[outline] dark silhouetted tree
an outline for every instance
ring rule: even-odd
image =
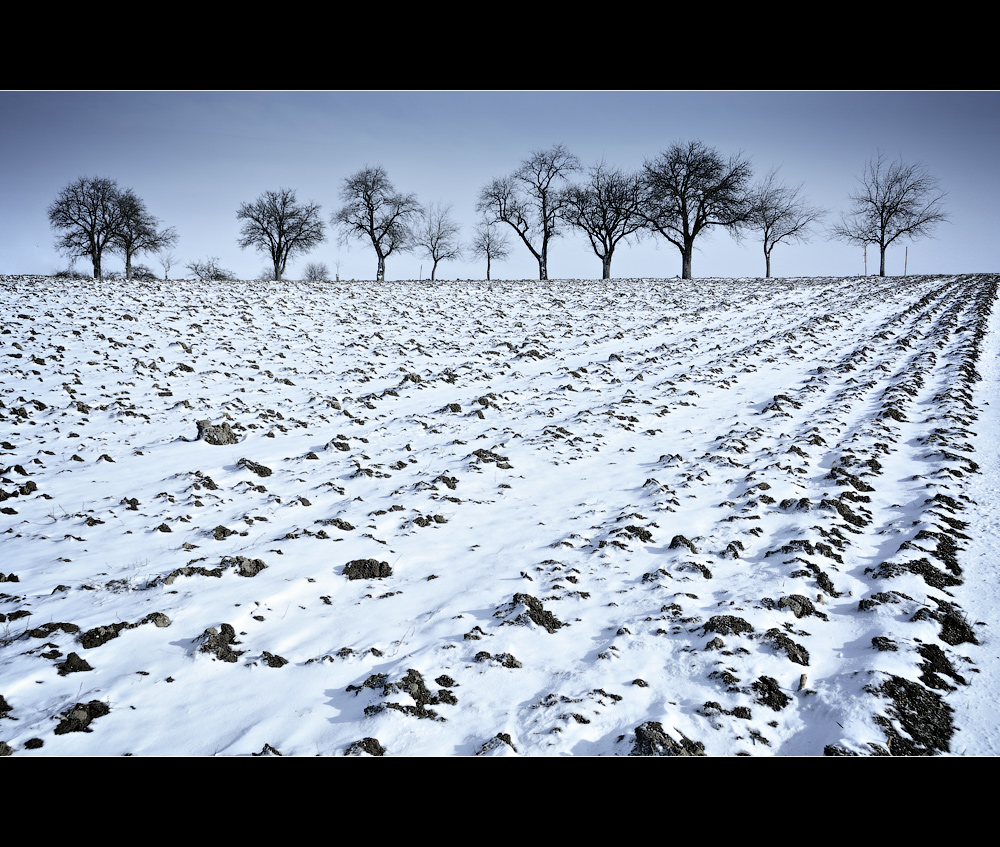
[[[368,166],[345,179],[340,196],[344,204],[332,217],[333,225],[340,226],[343,239],[357,239],[371,243],[377,255],[377,281],[385,281],[385,260],[394,252],[406,252],[414,248],[413,226],[418,222],[423,211],[414,194],[404,194],[397,192],[381,166]]]
[[[648,194],[644,214],[649,228],[664,237],[680,251],[682,259],[682,279],[692,279],[692,258],[694,243],[701,234],[712,227],[721,227],[737,234],[749,215],[749,183],[753,173],[750,163],[740,154],[726,158],[699,140],[683,143],[675,143],[657,157],[644,163],[644,180]]]
[[[613,254],[618,243],[642,231],[646,222],[642,214],[645,203],[645,188],[640,174],[629,173],[617,168],[611,168],[602,162],[590,168],[588,182],[573,186],[566,191],[563,217],[568,223],[584,232],[597,256],[602,262],[602,279],[609,279]]]
[[[851,209],[831,231],[833,237],[850,243],[878,245],[880,253],[880,276],[885,276],[885,254],[888,247],[899,239],[913,240],[930,235],[938,224],[948,220],[943,203],[946,193],[941,190],[938,182],[922,163],[908,164],[900,158],[891,163],[880,150],[876,154],[867,162],[862,175],[858,180],[860,187],[850,195]]]
[[[557,145],[548,150],[532,152],[512,175],[495,179],[481,191],[476,210],[485,214],[493,221],[506,223],[511,226],[539,264],[539,280],[548,280],[548,243],[559,234],[560,214],[566,201],[562,186],[568,175],[580,168],[579,160],[562,145]]]
[[[771,252],[778,243],[807,242],[812,233],[812,227],[822,219],[825,211],[809,205],[801,195],[802,186],[791,187],[778,181],[778,170],[773,168],[751,192],[750,212],[747,222],[747,228],[761,233],[767,278],[771,277]]]
[[[119,189],[115,180],[101,177],[81,177],[64,187],[47,210],[50,224],[57,233],[56,248],[70,259],[87,258],[92,261],[94,279],[102,278],[102,260],[104,252],[113,249],[113,241],[120,229],[122,218],[122,209],[119,200]]]
[[[156,253],[176,245],[178,237],[174,228],[158,229],[160,221],[149,213],[143,200],[137,196],[131,188],[126,188],[118,193],[120,217],[117,229],[111,240],[111,249],[125,257],[125,267],[126,279],[133,279],[132,258],[141,253]]]
[[[490,280],[491,261],[495,259],[501,260],[508,257],[510,250],[510,244],[508,236],[498,228],[495,222],[489,219],[484,219],[477,227],[470,245],[470,249],[475,256],[486,258],[486,280]]]
[[[290,258],[306,253],[325,240],[324,226],[320,214],[320,207],[317,203],[298,204],[294,190],[282,188],[276,191],[267,191],[251,203],[242,203],[237,212],[237,219],[243,221],[238,242],[241,248],[251,247],[269,256],[273,266],[274,280],[280,281]]]
[[[413,242],[415,247],[432,260],[431,281],[435,279],[436,269],[439,262],[460,259],[462,255],[462,245],[459,238],[461,229],[451,216],[451,205],[443,206],[439,204],[433,204],[424,213],[420,222],[413,231]]]

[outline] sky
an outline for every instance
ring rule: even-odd
[[[56,249],[46,210],[62,188],[81,176],[109,177],[140,195],[153,215],[179,233],[171,277],[189,276],[183,265],[212,256],[241,278],[257,278],[268,264],[266,255],[238,248],[237,207],[271,189],[292,188],[300,201],[320,203],[327,228],[327,242],[289,264],[286,278],[299,278],[307,262],[321,262],[342,279],[375,279],[376,257],[370,244],[343,240],[329,221],[341,204],[343,180],[367,165],[381,165],[399,192],[414,193],[423,205],[448,203],[467,240],[478,222],[477,195],[494,178],[512,173],[531,152],[562,144],[588,166],[600,162],[636,170],[674,143],[699,140],[726,157],[740,153],[752,162],[756,178],[773,168],[811,204],[827,210],[826,225],[839,221],[866,163],[879,149],[892,159],[923,163],[945,192],[949,219],[931,237],[889,248],[886,273],[957,273],[997,271],[996,233],[1000,227],[1000,167],[996,155],[1000,92],[988,91],[8,91],[0,92],[0,274],[50,274],[70,264]],[[777,245],[772,255],[772,276],[848,276],[866,272],[862,248],[831,240],[822,226],[807,245]],[[764,261],[759,237],[751,233],[739,244],[726,233],[713,231],[699,237],[693,261],[694,277],[763,277]],[[612,277],[671,277],[681,273],[680,253],[660,235],[650,235],[638,243],[618,247],[612,265]],[[549,278],[600,278],[601,265],[583,235],[569,230],[549,246]],[[539,267],[511,229],[510,257],[492,265],[493,279],[537,279]],[[386,280],[428,278],[430,259],[413,253],[389,256]],[[485,260],[472,258],[439,264],[437,279],[484,279]],[[868,249],[867,273],[878,272],[878,252]],[[155,254],[136,259],[163,275]],[[124,269],[121,257],[110,257],[104,269]]]

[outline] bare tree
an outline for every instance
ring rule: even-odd
[[[310,282],[318,282],[327,281],[331,278],[326,263],[310,263],[305,266],[303,279]]]
[[[451,216],[451,206],[438,203],[430,206],[424,213],[421,223],[415,229],[413,235],[413,245],[433,261],[430,280],[434,282],[437,264],[442,261],[461,259],[462,255],[462,246],[459,239],[461,229]]]
[[[849,196],[852,208],[831,231],[833,237],[850,243],[878,245],[880,252],[880,276],[885,276],[885,252],[889,245],[901,238],[912,240],[930,235],[938,223],[949,220],[942,204],[946,193],[941,190],[938,182],[921,163],[909,164],[901,159],[890,163],[880,149],[866,164],[862,176],[857,179],[861,187]]]
[[[812,233],[812,227],[822,219],[825,211],[810,205],[801,195],[802,186],[791,187],[778,181],[778,169],[774,168],[752,190],[749,216],[747,220],[747,227],[761,233],[766,267],[766,278],[771,277],[771,252],[777,243],[805,243]]]
[[[367,166],[345,179],[341,192],[341,198],[345,205],[333,215],[332,222],[341,228],[342,238],[370,241],[377,255],[377,281],[385,281],[385,261],[394,251],[407,252],[414,247],[412,228],[423,212],[414,194],[402,194],[397,192],[381,166]]]
[[[503,222],[512,227],[539,264],[539,280],[548,280],[548,243],[559,234],[558,226],[565,199],[561,186],[568,174],[581,168],[579,159],[560,144],[548,150],[532,152],[512,175],[495,179],[481,191],[476,210],[486,214],[495,222]]]
[[[236,279],[235,274],[219,265],[219,259],[216,257],[209,257],[204,260],[200,260],[193,261],[184,266],[199,279],[218,281],[232,281]]]
[[[680,250],[682,261],[682,278],[691,280],[693,247],[697,237],[710,228],[718,226],[735,233],[746,221],[749,214],[749,182],[753,174],[750,162],[739,153],[726,159],[714,149],[697,140],[684,143],[675,143],[656,158],[644,162],[644,180],[649,195],[644,213],[649,228],[663,236]]]
[[[164,279],[167,280],[168,278],[170,268],[176,264],[176,257],[174,253],[170,252],[171,253],[161,253],[157,259],[163,268],[164,272]]]
[[[642,213],[645,203],[645,190],[641,175],[629,173],[617,168],[609,168],[603,161],[589,169],[588,182],[569,188],[565,194],[566,206],[563,216],[568,223],[584,232],[597,256],[602,262],[602,279],[609,279],[613,253],[619,242],[642,231],[646,223]]]
[[[175,245],[179,239],[174,228],[158,229],[159,220],[148,212],[145,202],[129,187],[119,192],[117,200],[120,212],[120,217],[117,229],[111,241],[111,249],[123,255],[125,259],[126,279],[131,280],[133,276],[132,260],[135,255],[146,252],[156,253]]]
[[[320,213],[320,207],[317,203],[299,204],[296,200],[296,193],[293,189],[281,188],[276,191],[267,191],[253,202],[241,204],[237,212],[237,219],[244,221],[237,244],[242,248],[252,247],[268,255],[272,262],[275,280],[280,281],[289,258],[306,253],[325,240],[324,228]]]
[[[495,259],[505,259],[510,253],[510,243],[507,235],[498,229],[494,221],[486,218],[477,226],[469,248],[475,256],[485,257],[487,263],[486,272],[486,280],[490,280],[491,261]]]
[[[113,249],[113,241],[120,228],[122,211],[119,201],[119,189],[115,180],[101,177],[80,177],[62,189],[56,199],[48,208],[47,212],[52,228],[58,232],[56,248],[70,259],[89,258],[92,262],[94,279],[102,279],[102,258],[105,251]]]

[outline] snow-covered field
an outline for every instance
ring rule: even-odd
[[[503,755],[1000,753],[996,650],[998,521],[996,275],[881,279],[307,283],[123,283],[2,276],[0,353],[0,740],[13,755]]]

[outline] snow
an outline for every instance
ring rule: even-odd
[[[634,752],[804,756],[824,753],[994,755],[1000,750],[996,649],[1000,409],[996,274],[902,278],[335,283],[103,282],[0,276],[5,321],[0,368],[0,740],[13,755],[455,755],[625,755]],[[199,421],[230,425],[236,444],[198,440]],[[386,574],[349,579],[347,564],[368,561]]]

